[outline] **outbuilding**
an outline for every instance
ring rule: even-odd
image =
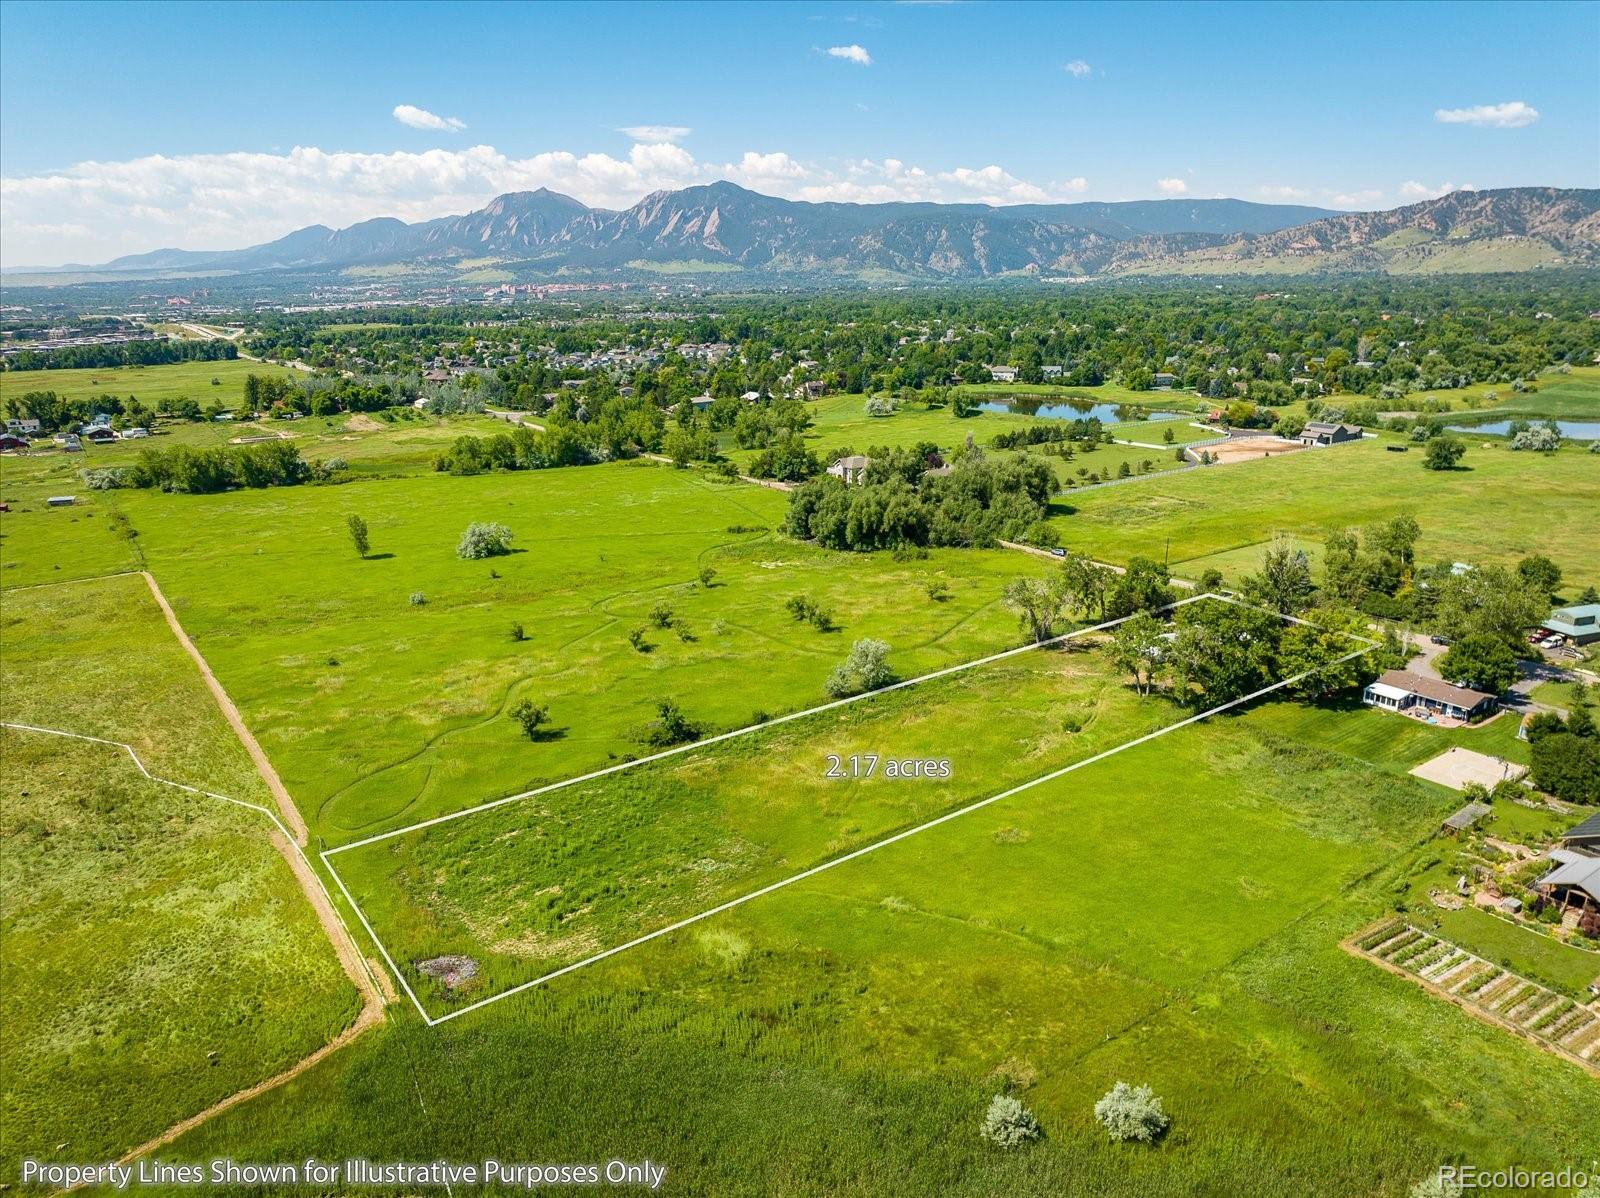
[[[1305,425],[1298,439],[1304,447],[1325,447],[1342,443],[1361,440],[1363,434],[1360,426],[1351,424],[1320,421],[1312,421]]]
[[[1563,636],[1572,643],[1582,645],[1600,641],[1600,602],[1573,606],[1554,611],[1542,626],[1545,631]]]

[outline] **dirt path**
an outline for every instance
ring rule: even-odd
[[[286,826],[291,829],[299,846],[308,844],[308,831],[303,818],[263,750],[243,722],[241,714],[179,622],[173,610],[153,576],[147,571],[141,571],[143,576],[171,631],[195,663],[203,679],[229,724],[253,761],[259,774],[267,786]]]
[[[291,1080],[352,1041],[366,1030],[383,1020],[382,1008],[367,1004],[354,1023],[333,1040],[280,1073],[228,1096],[200,1112],[173,1125],[159,1135],[124,1154],[117,1163],[126,1164],[159,1149],[220,1114]]]

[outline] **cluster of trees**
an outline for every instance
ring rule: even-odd
[[[6,370],[25,371],[162,365],[186,362],[233,360],[238,357],[237,347],[231,342],[223,340],[190,341],[186,340],[141,340],[112,344],[65,347],[46,351],[25,350],[5,359],[2,367]]]
[[[1027,459],[991,461],[976,453],[965,455],[948,475],[928,476],[925,464],[908,461],[914,454],[883,452],[864,484],[848,485],[830,476],[813,479],[793,491],[784,528],[791,535],[837,549],[864,550],[897,549],[909,546],[991,546],[1002,539],[1036,539],[1050,534],[1042,522],[1055,479],[1047,464]],[[906,477],[914,465],[916,479]]]
[[[1530,746],[1532,779],[1539,789],[1569,802],[1588,804],[1600,803],[1600,741],[1593,716],[1585,702],[1576,698],[1566,720],[1552,712],[1541,712],[1529,721],[1527,733]]]
[[[487,437],[463,434],[435,459],[435,469],[457,474],[475,474],[495,470],[519,470],[588,464],[662,450],[665,436],[665,414],[644,400],[617,397],[597,402],[592,410],[568,398],[552,408],[541,431],[522,425],[511,425],[507,431]]]
[[[295,446],[285,441],[272,441],[253,445],[201,448],[185,446],[143,448],[132,466],[120,476],[129,486],[187,493],[212,493],[237,488],[253,488],[295,485],[317,476],[317,467],[303,459]]]

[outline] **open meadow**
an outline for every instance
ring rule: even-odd
[[[1459,470],[1425,471],[1420,452],[1387,453],[1385,438],[1191,471],[1061,499],[1053,522],[1063,544],[1102,560],[1124,562],[1134,555],[1169,561],[1175,573],[1194,577],[1214,564],[1233,580],[1258,562],[1238,551],[1265,544],[1280,530],[1314,542],[1338,527],[1365,525],[1409,511],[1423,528],[1423,552],[1429,560],[1465,560],[1508,565],[1529,554],[1545,553],[1578,582],[1600,579],[1600,542],[1586,513],[1600,506],[1600,455],[1572,445],[1550,455],[1514,452],[1503,442],[1472,441]]]
[[[241,359],[185,362],[148,366],[106,367],[17,371],[0,371],[0,402],[31,391],[52,391],[66,399],[89,399],[109,394],[125,401],[132,396],[148,407],[158,409],[178,400],[192,399],[204,408],[215,402],[226,409],[242,405],[245,379],[249,374],[298,377],[295,371],[277,364]]]
[[[424,1139],[431,1150],[467,1156],[509,1136],[536,1134],[565,1153],[608,1152],[621,1136],[635,1154],[674,1164],[670,1186],[685,1193],[770,1187],[849,1193],[1278,1195],[1315,1176],[1306,1193],[1400,1195],[1444,1159],[1560,1167],[1600,1137],[1593,1078],[1339,950],[1338,940],[1378,915],[1455,796],[1340,753],[1299,745],[1274,732],[1268,709],[1190,727],[542,987],[426,1031],[407,1019],[291,1086],[188,1136],[176,1146],[189,1159],[226,1151],[395,1153]],[[1118,1079],[1152,1083],[1176,1124],[1155,1150],[1111,1146],[1090,1118],[1093,1101]],[[1009,1086],[1038,1113],[1047,1135],[1023,1160],[988,1151],[972,1130],[989,1095]],[[852,1132],[866,1122],[875,1129],[870,1146]]]
[[[669,1166],[669,1191],[875,1194],[1402,1194],[1444,1160],[1562,1168],[1600,1141],[1594,1076],[1338,947],[1450,865],[1436,831],[1461,796],[1405,773],[1455,743],[1525,761],[1511,717],[1456,731],[1336,702],[1263,702],[1177,730],[525,992],[430,1028],[406,1006],[295,1080],[215,1117],[162,1150],[163,1159],[480,1158],[533,1142],[548,1159],[647,1157]],[[998,601],[1005,581],[1050,573],[1050,562],[1010,551],[839,554],[783,538],[784,495],[646,461],[461,478],[428,470],[429,448],[478,423],[452,420],[357,430],[299,422],[309,456],[347,455],[355,482],[203,495],[93,491],[74,509],[5,514],[5,717],[133,742],[155,772],[258,802],[265,790],[135,577],[24,590],[18,584],[143,565],[154,574],[326,849],[647,753],[661,698],[709,734],[827,701],[825,679],[861,636],[887,641],[894,672],[906,678],[1019,644],[1017,618]],[[1117,745],[1187,715],[1165,698],[1139,699],[1098,653],[1042,650],[332,856],[405,976],[435,1017],[670,920]],[[19,910],[47,984],[70,998],[76,979],[119,995],[98,1023],[120,1039],[100,1072],[6,1074],[8,1110],[24,1112],[14,1152],[67,1139],[61,1093],[121,1106],[92,1150],[111,1153],[323,1043],[354,1017],[358,1000],[278,857],[241,822],[107,764],[7,735],[6,788],[36,796],[5,811],[26,829],[72,818],[72,868],[96,894],[60,906],[101,927],[119,902],[142,968],[131,983],[30,905]],[[1179,574],[1227,554],[1245,571],[1274,528],[1328,529],[1414,510],[1429,554],[1511,561],[1523,551],[1515,522],[1471,523],[1484,485],[1543,531],[1535,542],[1578,578],[1593,565],[1569,496],[1587,494],[1595,458],[1471,450],[1465,471],[1443,477],[1367,443],[1092,491],[1055,517],[1065,543],[1111,560],[1171,550]],[[173,894],[216,905],[192,943],[228,962],[236,927],[279,949],[225,966],[231,994],[250,994],[253,1056],[183,1072],[216,1039],[214,1022],[177,1020],[179,1082],[128,1064],[151,1014],[134,999],[162,981]],[[1464,911],[1443,932],[1574,993],[1595,957]],[[1092,1104],[1117,1079],[1154,1086],[1175,1124],[1152,1149],[1107,1143]],[[984,1106],[1003,1089],[1023,1097],[1046,1131],[1025,1154],[998,1154],[975,1134]],[[948,780],[826,779],[829,755],[950,759]],[[52,493],[77,465],[45,455],[6,462],[5,493]],[[473,520],[502,521],[515,533],[510,556],[466,562],[455,542]],[[171,837],[134,872],[102,854],[155,825]],[[422,976],[418,964],[444,954],[471,956],[480,973],[460,987]],[[510,715],[523,698],[549,708],[532,740]],[[355,513],[371,526],[371,554],[357,557],[344,524]],[[198,884],[173,890],[179,862],[203,865]],[[827,611],[825,622],[795,619],[793,597]]]
[[[264,814],[149,781],[123,751],[107,745],[7,729],[0,732],[6,798],[0,807],[3,995],[0,1012],[11,1039],[0,1084],[0,1151],[7,1180],[23,1155],[117,1156],[187,1116],[292,1064],[331,1040],[356,1017],[358,999],[286,862],[273,847],[273,826]],[[133,576],[5,595],[0,719],[127,742],[157,775],[252,802],[271,804],[262,782],[159,613],[141,577]]]
[[[644,753],[639,736],[661,699],[673,699],[702,730],[719,731],[824,701],[826,678],[860,637],[888,642],[893,669],[908,677],[1016,644],[1016,619],[998,601],[1005,580],[1048,565],[1003,551],[939,551],[920,561],[833,552],[779,538],[785,496],[645,461],[592,467],[461,478],[436,473],[357,484],[199,496],[111,493],[182,619],[266,747],[313,828],[335,844]],[[513,530],[515,553],[487,561],[462,561],[455,552],[461,533],[472,521],[500,521]],[[547,735],[530,744],[508,714],[523,699],[550,708]],[[372,553],[364,561],[352,550],[344,524],[349,514],[361,514],[371,527]],[[826,628],[793,618],[785,602],[806,596],[831,616]]]

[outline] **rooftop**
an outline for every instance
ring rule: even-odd
[[[1485,700],[1494,698],[1491,694],[1452,684],[1436,678],[1427,677],[1400,670],[1388,670],[1377,679],[1377,684],[1469,710]]]

